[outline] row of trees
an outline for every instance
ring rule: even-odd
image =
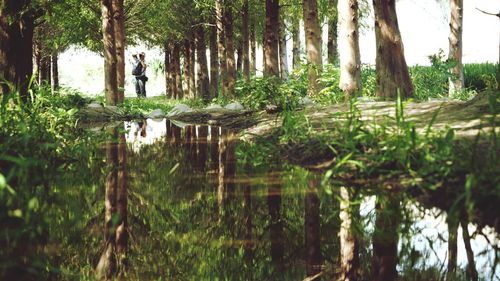
[[[219,95],[233,96],[238,72],[247,80],[256,73],[256,50],[258,45],[262,46],[264,53],[264,76],[287,79],[288,63],[286,53],[286,43],[291,37],[293,41],[293,68],[300,65],[300,42],[305,41],[306,60],[309,65],[309,93],[317,92],[320,88],[317,78],[322,69],[321,23],[328,22],[328,62],[340,65],[341,75],[340,87],[348,97],[361,91],[359,38],[360,20],[367,14],[368,0],[237,0],[178,0],[174,1],[142,0],[137,1],[125,0],[78,1],[2,0],[0,15],[0,76],[25,92],[33,71],[32,59],[34,54],[39,82],[46,81],[50,83],[52,74],[53,86],[57,87],[57,55],[71,45],[76,44],[104,54],[105,62],[105,83],[107,103],[114,104],[123,102],[125,71],[124,49],[140,41],[154,47],[161,47],[165,54],[165,79],[167,95],[172,98],[201,97],[206,100]],[[378,88],[378,95],[385,98],[394,98],[398,90],[403,97],[411,97],[414,92],[405,59],[402,39],[399,29],[394,0],[373,0],[377,53],[376,64]],[[462,51],[462,34],[463,0],[450,0],[451,21],[449,58],[456,62],[451,70],[454,75],[450,82],[450,91],[463,90]],[[305,40],[300,40],[299,29],[302,21],[305,33]],[[2,93],[8,92],[8,83],[2,83]],[[206,55],[208,49],[210,53],[209,60]]]

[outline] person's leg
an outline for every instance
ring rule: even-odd
[[[140,95],[145,98],[146,97],[145,82],[143,79],[138,79],[140,87]]]
[[[135,78],[135,89],[137,97],[140,97],[141,96],[140,81],[139,79]]]

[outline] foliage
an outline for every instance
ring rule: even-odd
[[[236,87],[236,95],[245,107],[255,109],[264,109],[268,106],[274,105],[281,110],[290,110],[298,107],[300,103],[300,99],[305,96],[306,90],[304,82],[299,79],[292,79],[283,83],[275,78],[268,78],[254,77],[248,82],[243,80],[239,80]]]
[[[47,225],[50,218],[44,215],[51,208],[54,191],[50,184],[57,174],[71,169],[71,163],[82,157],[87,147],[87,135],[76,128],[77,121],[75,115],[77,108],[83,105],[85,101],[73,92],[66,95],[58,93],[54,96],[49,91],[42,88],[36,92],[32,91],[32,99],[26,103],[22,103],[17,92],[1,96],[0,114],[0,227],[5,230],[0,235],[0,243],[2,247],[0,254],[2,260],[0,268],[0,276],[13,277],[9,274],[21,274],[25,276],[47,274],[48,266],[43,258],[44,254],[39,250],[26,248],[28,245],[32,247],[46,242],[47,236]]]

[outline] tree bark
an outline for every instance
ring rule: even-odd
[[[105,91],[106,101],[107,105],[116,105],[118,96],[117,71],[116,46],[115,41],[115,34],[113,22],[114,21],[112,5],[112,0],[100,0],[101,4],[102,22],[102,28],[104,48],[104,61]]]
[[[462,41],[463,20],[463,0],[450,0],[451,16],[450,28],[449,43],[449,54],[448,59],[453,61],[456,64],[449,70],[452,75],[449,79],[449,96],[452,96],[455,92],[464,90],[465,86],[463,69],[462,58],[462,46],[463,40]]]
[[[116,59],[117,85],[118,89],[116,101],[118,104],[122,104],[124,102],[125,82],[125,35],[124,12],[124,0],[112,0],[113,19],[113,23],[115,42]]]
[[[191,44],[192,46],[190,39],[185,39],[184,42],[183,46],[184,56],[184,66],[183,70],[184,72],[185,90],[186,90],[185,96],[188,98],[192,99],[196,96],[194,84],[192,83],[191,76],[191,64],[195,62],[191,62],[191,52],[193,51],[191,48]],[[190,37],[192,36],[187,36]]]
[[[205,32],[203,25],[199,25],[196,29],[196,42],[198,70],[198,96],[202,97],[205,102],[209,102],[210,94],[209,90],[210,86],[210,83],[208,75],[208,69],[206,53]]]
[[[217,28],[216,23],[217,23],[215,15],[211,16],[210,37],[209,39],[210,43],[210,94],[211,98],[216,98],[218,95],[219,73],[219,58],[217,40]]]
[[[265,22],[264,45],[264,77],[279,77],[279,0],[266,0],[266,18]]]
[[[359,43],[358,0],[342,0],[338,2],[339,32],[339,44],[340,66],[340,79],[339,86],[342,90],[347,98],[357,95],[361,92],[362,87],[361,80],[361,65]]]
[[[236,64],[236,73],[242,73],[243,69],[243,64],[242,55],[243,49],[240,42],[239,48],[238,46],[236,53],[237,55]]]
[[[394,99],[399,91],[401,98],[411,98],[414,94],[414,90],[404,55],[404,51],[402,39],[400,34],[395,6],[395,0],[373,0],[375,20],[376,50],[376,56],[377,96],[387,99]]]
[[[286,49],[286,26],[285,21],[283,17],[283,15],[281,15],[280,23],[279,36],[279,47],[280,69],[280,75],[281,79],[286,80],[288,79],[288,63]]]
[[[319,25],[318,16],[317,0],[303,0],[304,24],[306,43],[306,52],[308,61],[310,65],[308,73],[308,94],[311,95],[317,94],[320,90],[320,85],[317,80],[319,76],[317,73],[321,71],[322,61],[321,38],[321,30]]]
[[[225,3],[224,17],[225,31],[226,46],[227,64],[227,94],[230,96],[234,96],[235,85],[236,81],[236,65],[234,47],[234,36],[233,7],[232,0],[227,0],[223,3]]]
[[[338,52],[337,48],[338,32],[337,28],[338,22],[338,13],[337,8],[338,4],[338,0],[329,0],[328,4],[330,13],[328,20],[328,40],[327,45],[328,59],[328,63],[334,65],[338,64]]]
[[[172,77],[171,70],[172,69],[171,64],[172,64],[171,57],[171,49],[168,43],[164,43],[164,67],[165,85],[166,97],[170,99],[173,97],[173,91],[174,87],[173,86],[173,82],[171,78]]]
[[[173,52],[175,76],[175,95],[176,99],[182,99],[183,97],[182,76],[181,76],[180,55],[180,44],[175,42]]]
[[[24,101],[28,99],[28,90],[29,82],[33,73],[33,59],[32,61],[33,49],[34,17],[29,8],[31,0],[1,0],[0,7],[0,94],[6,94],[10,92],[10,86],[17,87]]]
[[[59,76],[58,57],[58,52],[53,50],[51,58],[52,84],[52,90],[53,92],[59,89]]]
[[[296,69],[300,66],[300,24],[299,20],[294,19],[292,23],[292,33],[293,41],[292,54],[293,58],[292,59],[293,68]]]
[[[216,12],[216,17],[218,37],[218,45],[220,76],[219,75],[221,88],[220,91],[220,96],[226,96],[228,92],[227,85],[228,74],[227,65],[226,46],[224,17],[223,16],[223,0],[215,0]]]
[[[250,41],[250,56],[249,61],[250,73],[251,77],[256,75],[256,37],[255,22],[254,17],[251,18],[249,39]]]
[[[242,53],[241,51],[243,66],[243,76],[246,81],[249,81],[250,77],[250,69],[249,46],[249,42],[250,38],[249,33],[249,5],[248,0],[243,0],[242,13]]]

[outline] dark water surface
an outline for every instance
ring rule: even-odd
[[[70,272],[79,272],[77,279],[92,279],[97,274],[112,276],[117,273],[126,280],[446,280],[448,270],[457,272],[451,280],[467,280],[477,275],[480,280],[500,280],[500,270],[496,269],[500,243],[495,229],[488,226],[480,227],[461,216],[447,218],[446,212],[416,198],[396,191],[371,189],[361,190],[323,181],[322,175],[282,163],[278,158],[271,164],[261,163],[262,159],[239,146],[235,134],[219,127],[176,125],[166,120],[146,120],[141,122],[127,122],[120,128],[106,129],[116,140],[105,144],[95,161],[103,164],[98,169],[91,165],[81,173],[94,175],[86,181],[71,184],[77,193],[74,198],[77,211],[68,211],[68,220],[78,221],[70,231],[58,234],[67,241],[55,251],[63,260],[58,261]],[[460,205],[452,210],[461,214]],[[457,260],[456,268],[449,261]]]

